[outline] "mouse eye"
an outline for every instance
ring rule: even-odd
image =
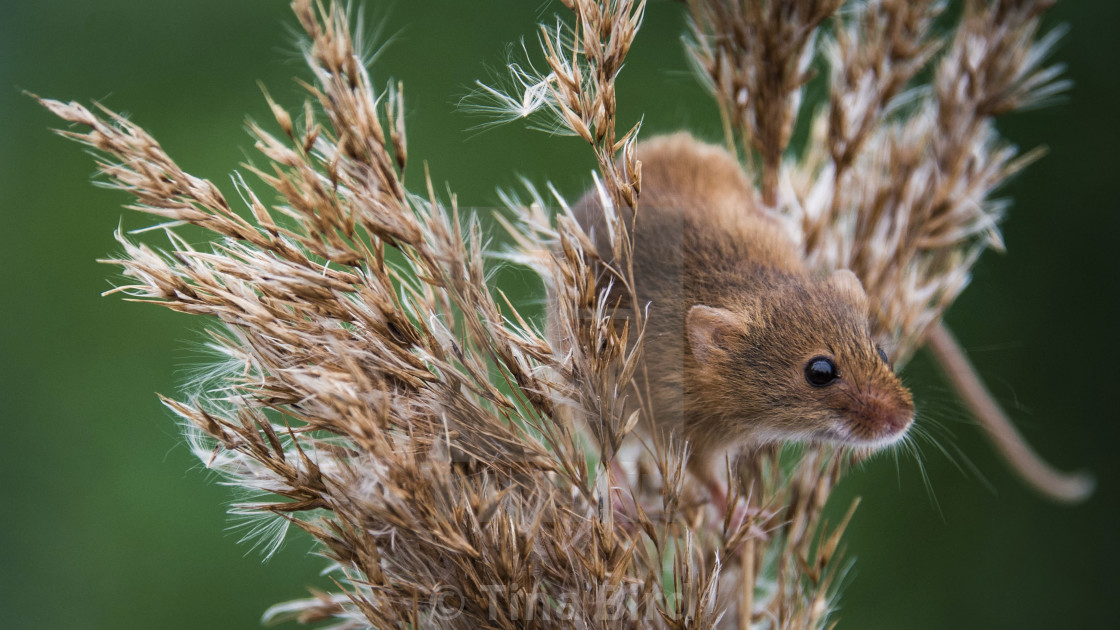
[[[875,346],[879,357],[883,363],[889,365],[890,363],[888,356],[881,346]]]
[[[822,387],[827,386],[834,382],[839,376],[837,367],[834,361],[826,357],[821,356],[810,359],[805,368],[805,376],[808,383],[816,387]]]

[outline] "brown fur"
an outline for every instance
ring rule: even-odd
[[[717,457],[729,450],[778,441],[831,442],[875,447],[899,439],[914,419],[912,396],[882,359],[869,331],[867,298],[854,274],[842,270],[827,278],[810,275],[779,222],[754,207],[752,188],[736,160],[723,149],[699,142],[685,133],[644,142],[636,151],[642,163],[642,184],[635,238],[634,271],[638,300],[649,305],[644,364],[654,415],[650,429],[681,432],[692,445],[691,469],[710,481]],[[579,222],[598,236],[600,252],[606,252],[602,213],[597,197],[591,192],[574,209]],[[827,387],[814,387],[805,380],[806,362],[817,356],[833,358],[841,378]]]

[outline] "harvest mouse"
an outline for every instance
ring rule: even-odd
[[[902,384],[869,331],[867,298],[857,276],[844,269],[822,277],[809,271],[777,220],[750,206],[750,185],[737,161],[723,149],[701,143],[684,133],[643,142],[636,151],[642,166],[642,189],[634,236],[633,264],[637,299],[649,303],[643,368],[638,379],[648,383],[649,408],[654,411],[643,431],[678,432],[690,443],[689,469],[708,486],[718,506],[724,499],[716,470],[726,453],[772,442],[829,442],[862,447],[879,447],[900,440],[915,418],[911,394]],[[577,220],[601,243],[606,227],[597,196],[590,193],[573,210]]]
[[[647,435],[675,433],[689,442],[689,470],[709,488],[714,503],[723,511],[726,497],[717,472],[726,455],[774,442],[830,443],[875,449],[900,441],[914,421],[914,402],[870,332],[868,299],[858,278],[846,269],[823,275],[811,272],[778,220],[752,205],[751,184],[736,158],[720,147],[703,143],[683,132],[642,142],[636,149],[642,172],[639,208],[633,236],[634,291],[648,311],[643,364],[634,380],[647,390],[649,414],[641,428]],[[1054,472],[1032,452],[982,386],[946,329],[938,324],[930,335],[930,347],[966,402],[1015,469],[1040,491],[1062,501],[1087,497],[1092,485],[1087,479]],[[600,253],[608,252],[605,221],[598,195],[592,190],[572,209],[577,220],[592,236]],[[623,209],[623,220],[630,226],[633,211]],[[606,299],[624,301],[624,296],[613,294]]]

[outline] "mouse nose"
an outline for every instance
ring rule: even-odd
[[[861,414],[869,429],[880,438],[888,438],[902,435],[914,421],[914,414],[912,406],[886,397],[876,396],[870,396],[865,400]]]

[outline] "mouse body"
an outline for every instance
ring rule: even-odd
[[[646,391],[652,416],[639,425],[644,432],[675,433],[689,442],[689,468],[712,489],[725,455],[771,442],[833,443],[861,447],[880,447],[899,440],[914,421],[914,402],[870,333],[867,297],[856,275],[844,269],[825,276],[808,270],[781,222],[755,206],[752,186],[735,157],[722,148],[700,142],[686,133],[650,139],[636,147],[642,175],[634,239],[633,270],[637,299],[648,312],[642,362],[634,381]],[[599,196],[592,190],[572,210],[601,253],[610,253]]]

